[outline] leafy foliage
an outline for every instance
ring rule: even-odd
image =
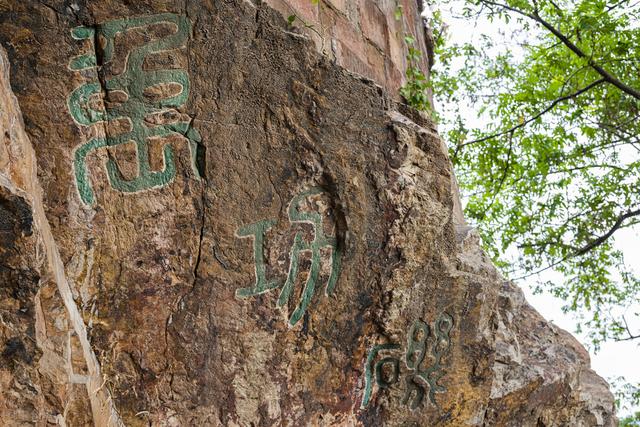
[[[616,378],[609,378],[608,380],[615,397],[616,406],[619,412],[629,413],[632,410],[640,405],[640,384],[634,385],[626,381],[624,377],[618,377]],[[627,422],[636,421],[640,421],[637,413],[633,416],[627,417]],[[634,425],[629,423],[620,425]]]
[[[640,412],[636,412],[635,414],[628,416],[619,420],[619,427],[635,427],[640,426]]]
[[[399,92],[408,104],[420,111],[432,111],[432,108],[428,91],[431,87],[429,80],[420,68],[420,61],[422,57],[422,52],[414,46],[416,41],[412,34],[407,33],[403,16],[404,13],[403,6],[396,1],[396,8],[394,12],[395,20],[401,22],[403,29],[404,37],[404,41],[407,48],[407,67],[406,74],[407,82],[400,88]]]
[[[614,233],[640,223],[640,9],[639,2],[602,0],[507,0],[502,3],[484,0],[436,0],[431,9],[453,8],[453,13],[470,23],[489,23],[474,29],[476,35],[472,42],[448,43],[445,23],[437,12],[430,18],[436,37],[436,66],[431,77],[440,115],[441,127],[450,146],[461,188],[467,197],[466,215],[480,230],[489,253],[512,280],[552,269],[564,279],[538,283],[538,290],[548,289],[566,302],[564,310],[578,312],[596,348],[605,339],[628,340],[638,338],[639,332],[630,327],[640,315],[624,309],[639,301],[640,281],[614,244]],[[479,128],[469,127],[462,117],[471,109],[489,126]],[[494,33],[482,33],[480,27],[490,28]]]
[[[428,94],[430,84],[427,78],[418,65],[422,55],[420,50],[415,48],[415,39],[409,35],[405,35],[404,39],[407,46],[407,60],[408,66],[406,71],[407,83],[400,88],[400,93],[404,98],[408,104],[421,111],[427,111],[432,110]]]

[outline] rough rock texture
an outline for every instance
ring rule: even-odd
[[[317,0],[265,0],[266,3],[282,13],[284,17],[296,16],[293,24],[299,27],[314,43],[318,51],[345,68],[371,79],[385,88],[391,96],[397,96],[399,87],[406,82],[406,72],[409,65],[406,58],[407,52],[404,40],[405,34],[415,38],[414,47],[424,53],[418,62],[421,69],[425,70],[429,68],[433,59],[433,36],[428,28],[423,25],[423,20],[420,15],[424,6],[422,0]]]
[[[9,85],[9,63],[4,49],[0,49],[0,129],[2,136],[0,151],[0,275],[1,302],[0,314],[2,337],[2,364],[0,370],[3,385],[0,394],[0,425],[87,425],[93,422],[97,425],[106,425],[118,417],[112,404],[108,390],[104,389],[99,364],[89,343],[85,326],[62,264],[59,251],[43,206],[43,196],[36,169],[36,155],[26,133],[20,109]]]
[[[0,3],[0,41],[9,54],[0,53],[0,321],[0,425],[121,425],[458,425],[614,426],[613,399],[605,383],[589,369],[588,355],[570,335],[545,322],[496,271],[482,252],[474,231],[455,220],[451,165],[433,124],[391,100],[380,87],[347,71],[317,53],[310,40],[292,31],[282,16],[265,5],[241,1],[66,2],[25,0]]]

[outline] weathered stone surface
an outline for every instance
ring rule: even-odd
[[[433,59],[433,35],[424,27],[421,15],[423,6],[421,0],[295,0],[265,0],[264,2],[280,12],[285,17],[296,16],[293,25],[312,39],[317,50],[344,67],[374,81],[385,88],[392,97],[398,97],[398,90],[406,81],[406,72],[408,67],[405,35],[411,35],[415,41],[413,46],[426,54],[417,61],[421,69],[428,69]],[[401,12],[400,17],[396,13]]]
[[[497,300],[493,300],[491,310],[491,320],[483,326],[489,329],[483,332],[491,335],[493,339],[492,360],[490,366],[492,381],[488,405],[483,408],[482,421],[484,425],[517,426],[603,426],[616,425],[612,396],[605,381],[589,368],[589,355],[573,336],[543,319],[525,300],[521,290],[509,282],[497,276],[493,267],[480,249],[478,236],[470,227],[457,226],[457,235],[460,249],[458,269],[473,281],[478,280],[478,276],[491,278],[491,294],[497,293]]]
[[[107,389],[104,388],[98,362],[88,341],[85,325],[82,321],[64,270],[56,242],[52,235],[50,224],[44,213],[42,192],[37,175],[35,153],[26,133],[19,106],[9,85],[9,62],[4,49],[0,49],[0,127],[3,137],[0,147],[0,221],[2,225],[0,255],[0,286],[2,290],[2,320],[4,369],[0,370],[3,380],[0,396],[0,420],[3,425],[87,425],[93,422],[97,425],[114,424],[118,419]],[[85,373],[79,376],[74,374],[74,362],[79,359]]]
[[[590,370],[587,354],[571,336],[546,323],[495,270],[482,252],[473,231],[462,225],[447,152],[431,123],[389,99],[379,87],[348,72],[317,53],[308,39],[292,32],[281,15],[266,6],[243,1],[161,2],[40,2],[28,0],[0,5],[0,41],[9,54],[1,58],[0,163],[0,272],[3,309],[0,408],[3,424],[123,425],[614,425],[613,399],[605,383]]]

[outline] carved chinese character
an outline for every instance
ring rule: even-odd
[[[74,90],[68,100],[69,111],[78,125],[88,127],[100,124],[103,128],[102,135],[95,136],[75,150],[74,165],[76,182],[81,199],[86,204],[92,204],[95,198],[86,164],[86,158],[94,150],[131,143],[135,145],[137,161],[137,176],[126,180],[114,159],[109,159],[106,166],[110,183],[113,188],[123,192],[133,192],[165,186],[175,178],[176,170],[173,148],[166,142],[163,148],[164,169],[153,171],[150,163],[149,140],[162,139],[172,135],[181,135],[189,141],[194,173],[199,178],[196,157],[197,146],[201,139],[197,131],[191,126],[192,119],[176,110],[188,101],[190,87],[189,76],[184,69],[147,69],[145,63],[150,57],[184,47],[190,33],[190,23],[186,17],[173,14],[163,14],[146,17],[122,19],[101,24],[94,28],[80,27],[73,29],[72,36],[78,40],[88,40],[94,51],[70,60],[69,69],[81,72],[100,66],[100,74]],[[134,31],[144,35],[131,42],[132,46],[123,48],[115,40],[130,31]],[[112,71],[117,60],[124,64],[122,72],[116,74]],[[128,124],[115,130],[109,124],[123,122]],[[96,40],[98,44],[100,65],[96,58]]]
[[[239,238],[253,237],[254,247],[254,259],[256,270],[256,282],[252,287],[237,289],[236,298],[245,298],[264,293],[276,288],[281,288],[277,304],[279,308],[287,305],[289,301],[300,270],[300,255],[304,252],[311,252],[311,263],[305,284],[302,290],[300,300],[289,318],[290,327],[296,325],[305,313],[315,292],[320,275],[322,264],[321,250],[325,248],[331,250],[331,272],[326,285],[325,292],[329,296],[333,291],[339,276],[341,255],[336,237],[324,235],[321,213],[301,211],[301,204],[310,197],[322,194],[322,190],[318,188],[313,188],[294,197],[289,206],[288,215],[291,224],[303,223],[312,225],[314,238],[310,242],[305,240],[303,232],[297,232],[290,252],[289,269],[286,281],[282,284],[275,281],[269,281],[266,277],[263,249],[265,234],[276,222],[275,220],[263,220],[240,228],[236,234]]]
[[[437,383],[445,374],[444,370],[443,359],[450,351],[450,333],[453,327],[453,318],[446,313],[442,313],[437,319],[433,328],[419,320],[415,321],[408,332],[404,358],[406,369],[406,373],[404,377],[404,395],[402,402],[414,410],[422,406],[426,394],[432,404],[436,405],[436,393],[444,393],[447,388]],[[365,381],[364,394],[361,406],[364,410],[370,401],[372,395],[374,382],[381,389],[389,388],[400,381],[400,358],[395,356],[400,349],[400,345],[389,343],[374,346],[369,352],[365,366]],[[392,353],[376,361],[381,354]]]
[[[280,286],[277,282],[273,281],[269,282],[266,277],[266,270],[264,260],[264,239],[266,232],[277,222],[274,220],[264,220],[241,227],[236,233],[237,237],[241,238],[252,237],[253,241],[256,282],[251,288],[241,288],[236,290],[236,298],[247,298],[253,296],[262,294]]]

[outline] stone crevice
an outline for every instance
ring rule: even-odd
[[[46,216],[42,196],[42,190],[39,183],[34,150],[25,131],[19,106],[9,87],[8,62],[4,51],[0,46],[0,63],[3,67],[0,71],[0,89],[3,93],[2,97],[8,99],[12,106],[14,114],[12,132],[16,139],[9,142],[20,146],[23,157],[18,160],[22,165],[22,171],[24,187],[21,192],[25,195],[31,206],[34,223],[34,229],[38,230],[40,239],[45,252],[48,266],[64,303],[69,319],[80,342],[87,367],[89,376],[86,386],[92,408],[94,421],[98,423],[101,419],[103,424],[112,427],[124,426],[107,389],[100,389],[103,380],[98,360],[91,345],[82,316],[73,296],[73,292],[65,273],[60,253],[52,233],[50,224]],[[8,183],[7,189],[15,188],[0,168],[0,184]]]

